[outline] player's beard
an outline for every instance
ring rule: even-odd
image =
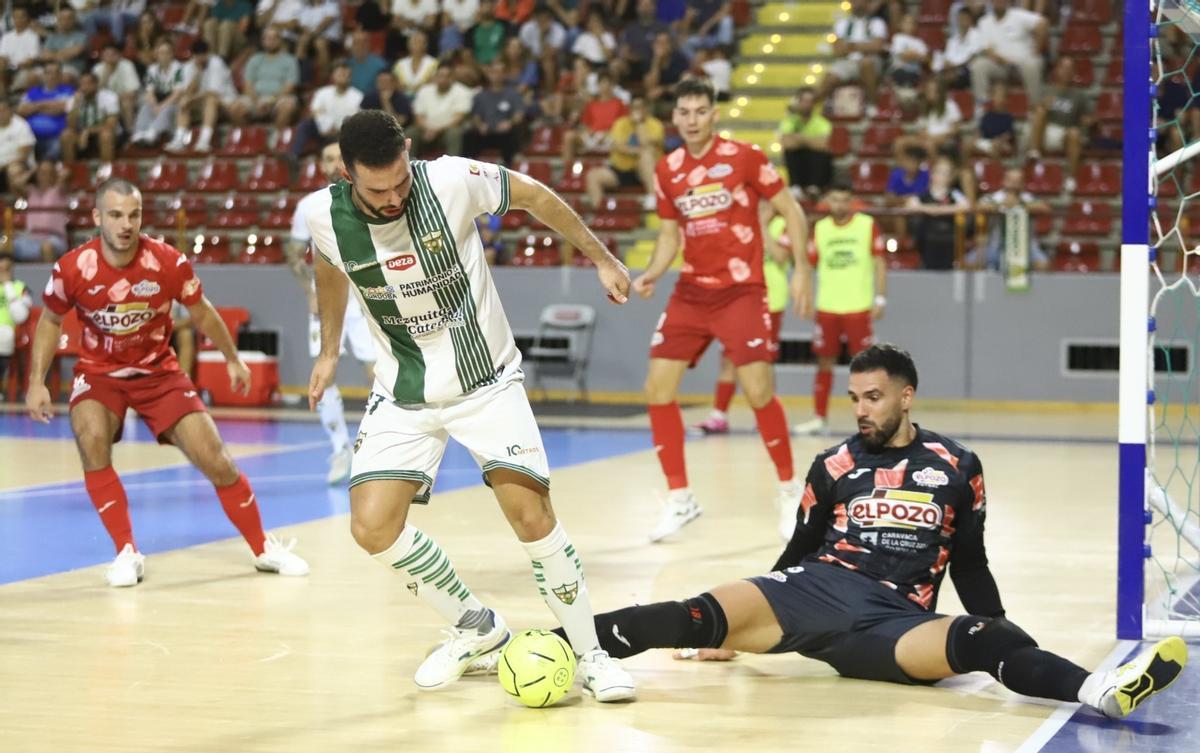
[[[398,208],[387,205],[383,207],[376,207],[366,200],[364,196],[351,184],[353,190],[359,202],[369,215],[376,219],[390,221],[398,219],[404,215],[404,210],[407,205],[407,196]],[[392,214],[384,213],[385,209],[399,210]]]
[[[136,245],[138,237],[138,228],[131,229],[128,237],[123,239],[117,232],[102,231],[103,240],[108,247],[116,254],[124,254],[130,252]]]
[[[885,420],[882,424],[876,424],[869,422],[859,422],[859,432],[868,451],[875,453],[879,452],[889,443],[899,430],[902,423],[903,414],[898,414],[889,420]]]

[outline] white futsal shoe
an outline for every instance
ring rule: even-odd
[[[1106,673],[1103,690],[1097,703],[1091,704],[1109,718],[1120,719],[1129,715],[1143,702],[1154,694],[1163,690],[1173,683],[1187,663],[1188,651],[1186,643],[1176,635],[1161,641],[1126,664]]]
[[[816,417],[807,421],[797,424],[792,427],[792,431],[794,435],[801,436],[830,435],[827,419]]]
[[[657,542],[677,532],[687,524],[701,515],[703,511],[694,498],[689,489],[675,489],[668,493],[666,501],[659,519],[649,536],[651,542]]]
[[[268,533],[264,543],[264,551],[254,559],[254,565],[257,570],[264,572],[270,572],[288,576],[304,576],[308,574],[310,569],[308,563],[292,551],[296,543],[295,538],[289,540],[286,544],[273,535]]]
[[[798,512],[803,494],[803,488],[799,481],[794,480],[780,484],[777,500],[778,512],[778,530],[781,537],[785,542],[790,541],[796,526]]]
[[[126,544],[106,570],[105,577],[109,587],[130,587],[136,585],[144,579],[144,556],[133,548],[133,544]]]
[[[601,702],[612,702],[633,700],[637,694],[632,676],[603,649],[596,649],[579,657],[577,666],[579,675],[583,678],[583,689]]]
[[[327,478],[328,485],[337,485],[349,478],[351,474],[353,455],[353,451],[349,446],[342,450],[334,453],[330,457],[330,466]]]
[[[504,619],[493,610],[489,610],[493,621],[491,629],[481,634],[474,628],[461,629],[456,627],[445,629],[448,640],[437,646],[422,663],[415,672],[414,681],[421,690],[434,690],[455,682],[474,664],[486,655],[494,655],[491,665],[493,670],[503,647],[511,636]]]

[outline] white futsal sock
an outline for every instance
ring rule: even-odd
[[[555,528],[544,538],[538,541],[521,542],[532,562],[534,576],[540,592],[565,631],[576,654],[582,655],[599,648],[592,609],[580,561],[561,524],[556,523]]]
[[[449,558],[434,540],[414,527],[406,525],[397,540],[387,550],[370,556],[381,563],[403,574],[406,578],[408,591],[431,607],[452,625],[462,628],[478,628],[480,633],[486,633],[492,629],[491,614],[460,580]]]
[[[350,446],[350,439],[344,413],[344,404],[339,390],[336,384],[330,384],[326,389],[323,396],[317,406],[322,426],[329,438],[335,453],[341,452]]]

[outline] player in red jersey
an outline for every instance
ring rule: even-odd
[[[661,158],[656,167],[655,184],[661,227],[656,249],[646,271],[632,285],[644,299],[653,295],[657,280],[668,270],[678,251],[681,231],[684,237],[684,263],[681,274],[652,339],[646,388],[653,439],[669,490],[663,514],[650,536],[654,542],[672,534],[702,513],[688,487],[684,451],[685,428],[676,396],[684,372],[697,361],[714,338],[719,340],[736,369],[737,380],[755,413],[758,428],[776,469],[780,485],[779,503],[781,520],[793,521],[803,490],[795,480],[786,418],[774,391],[772,334],[763,275],[763,242],[759,216],[759,199],[766,199],[785,220],[796,266],[790,283],[795,312],[806,317],[811,305],[804,240],[807,235],[807,218],[759,147],[717,136],[713,131],[717,117],[713,88],[705,81],[689,79],[678,84],[673,119],[686,145]]]
[[[227,451],[192,381],[181,371],[170,343],[172,302],[185,304],[195,326],[213,341],[225,356],[233,388],[248,391],[250,374],[222,320],[206,297],[187,257],[169,245],[139,234],[143,202],[138,187],[122,179],[105,181],[97,190],[93,218],[101,234],[63,256],[55,265],[43,295],[45,309],[35,331],[26,406],[31,418],[46,424],[52,415],[50,392],[43,383],[60,337],[63,318],[73,308],[82,324],[82,352],[76,366],[68,413],[83,465],[86,489],[119,554],[105,574],[110,586],[135,586],[144,575],[144,559],[134,543],[125,490],[111,463],[112,445],[120,440],[126,408],[134,408],[161,443],[174,444],[212,482],[223,509],[250,546],[256,569],[286,575],[306,575],[309,565],[291,551],[292,546],[264,533],[252,488]]]

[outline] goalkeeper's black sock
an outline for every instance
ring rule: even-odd
[[[724,641],[729,627],[723,609],[711,594],[706,593],[683,601],[674,601],[629,607],[595,616],[596,631],[602,648],[614,658],[625,658],[653,648],[718,648]],[[565,631],[559,628],[552,631],[566,640]]]

